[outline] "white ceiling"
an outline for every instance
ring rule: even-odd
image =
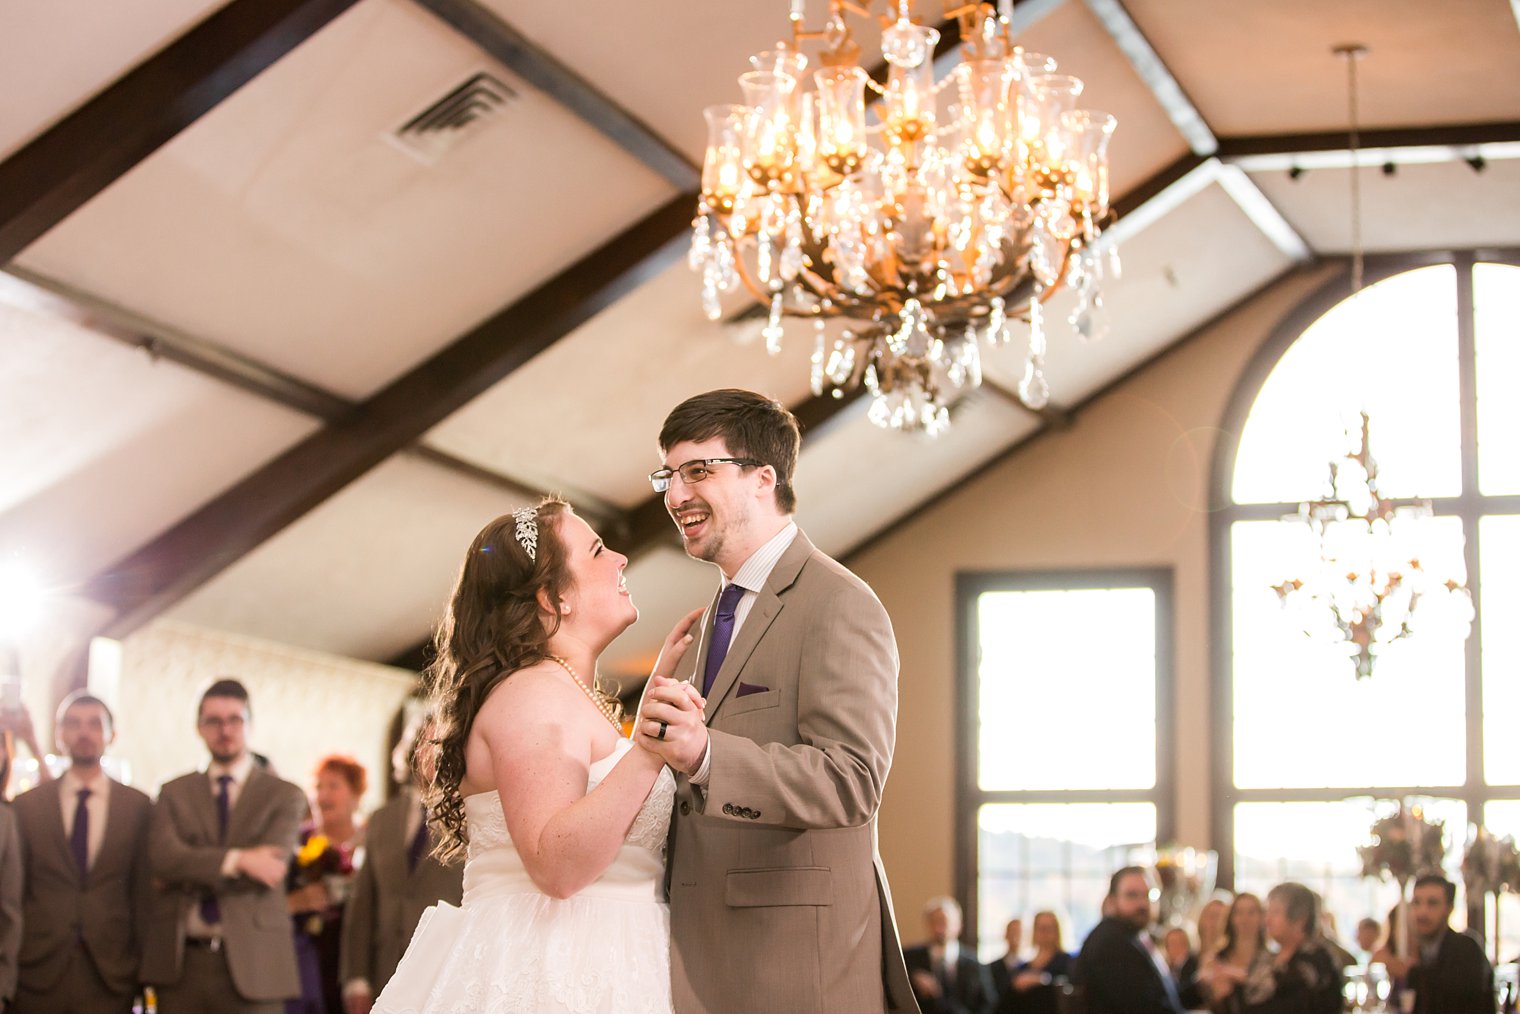
[[[22,252],[20,266],[314,386],[361,400],[668,201],[675,188],[554,100],[525,84],[412,0],[362,0]],[[11,281],[0,284],[0,552],[19,549],[64,582],[79,582],[148,541],[318,427],[314,419],[132,348],[98,318]],[[1432,5],[1415,0],[1299,0],[1223,5],[1211,0],[1125,0],[1124,5],[1216,133],[1226,137],[1345,129],[1345,67],[1328,52],[1337,42],[1364,41],[1373,50],[1362,66],[1362,120],[1369,128],[1520,121],[1520,31],[1507,0]],[[528,486],[567,494],[595,516],[643,504],[664,412],[691,393],[721,385],[760,388],[794,406],[805,401],[812,329],[794,324],[775,359],[752,340],[759,323],[712,324],[699,311],[696,278],[676,262],[474,399],[426,434],[428,445]],[[177,619],[358,657],[382,660],[421,640],[440,612],[465,544],[487,519],[521,504],[497,485],[402,454],[387,461],[235,563],[171,611]],[[702,106],[736,100],[746,56],[771,46],[787,30],[785,2],[564,5],[481,0],[499,16],[696,162],[704,142]],[[1122,275],[1104,286],[1111,333],[1085,346],[1066,334],[1069,293],[1049,303],[1049,373],[1056,403],[1074,406],[1284,272],[1292,262],[1223,188],[1210,183],[1125,237]],[[956,406],[953,429],[936,440],[876,430],[859,402],[806,441],[798,477],[801,523],[826,551],[844,554],[1037,432],[1040,419],[988,389]],[[0,0],[0,157],[15,149],[218,6],[206,0],[162,0],[141,10],[69,0],[29,5]],[[1494,160],[1479,174],[1461,162],[1361,170],[1365,233],[1370,250],[1520,245],[1520,160]],[[1064,0],[1020,39],[1087,81],[1084,103],[1120,117],[1112,147],[1114,192],[1122,195],[1187,154],[1187,143],[1083,0]],[[711,596],[712,570],[659,546],[635,560],[628,576],[644,618],[619,643],[607,670],[632,675],[648,664],[673,619]],[[485,70],[511,85],[518,97],[430,168],[399,150],[386,135],[470,75]],[[1346,250],[1348,172],[1316,168],[1291,181],[1285,172],[1252,171],[1249,180],[1317,255]],[[1011,391],[1024,367],[1021,343],[987,354],[987,376]]]

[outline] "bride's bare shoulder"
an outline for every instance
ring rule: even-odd
[[[557,724],[562,716],[572,713],[576,698],[575,689],[563,679],[562,672],[551,662],[546,660],[513,672],[490,691],[480,708],[475,724],[483,733],[503,726],[520,729],[525,725]]]

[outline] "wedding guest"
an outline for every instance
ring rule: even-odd
[[[1196,981],[1198,969],[1198,961],[1189,932],[1185,927],[1179,925],[1168,928],[1162,938],[1162,952],[1178,992],[1181,1005],[1188,1010],[1196,1009],[1201,1003],[1200,991]]]
[[[409,724],[392,756],[395,780],[404,788],[371,816],[366,829],[365,861],[359,869],[344,920],[341,956],[341,974],[345,1014],[366,1014],[393,974],[426,908],[441,901],[458,906],[462,896],[462,865],[444,865],[432,854],[435,838],[429,827],[430,816],[420,794],[433,776],[433,751],[427,747],[432,723],[425,719]]]
[[[256,765],[245,740],[252,715],[247,689],[237,680],[222,678],[209,685],[198,704],[197,729],[211,756],[207,769],[173,779],[162,787],[150,819],[150,864],[156,883],[144,946],[142,978],[156,989],[159,1014],[281,1014],[284,1000],[300,995],[299,982],[283,889],[287,866],[306,805],[304,792]]]
[[[905,949],[903,953],[913,990],[923,1014],[983,1014],[990,1009],[994,993],[986,972],[973,954],[963,953],[959,940],[962,927],[962,914],[959,904],[949,896],[931,899],[925,910],[925,920],[930,938],[926,944]]]
[[[986,964],[987,975],[993,989],[993,1001],[996,1014],[1005,1014],[1013,1009],[1012,973],[1021,963],[1020,953],[1023,931],[1021,918],[1015,917],[1006,923],[1004,937],[1007,949],[1004,955]]]
[[[1356,956],[1341,944],[1337,925],[1333,914],[1326,908],[1322,897],[1316,895],[1317,902],[1320,907],[1320,940],[1340,967],[1345,968],[1359,964]]]
[[[17,992],[18,962],[22,932],[22,863],[15,816],[9,804],[0,801],[0,1010],[5,1009]]]
[[[316,820],[302,827],[287,876],[287,905],[294,923],[295,950],[301,981],[301,998],[286,1002],[286,1014],[337,1014],[343,1007],[339,965],[344,911],[353,877],[355,851],[364,844],[364,829],[356,817],[358,803],[367,785],[366,770],[352,757],[333,755],[321,759],[315,771]]]
[[[1250,893],[1238,894],[1228,908],[1222,937],[1215,953],[1202,957],[1197,981],[1201,997],[1215,1014],[1238,1014],[1248,1003],[1264,999],[1271,991],[1272,954],[1267,948],[1262,905],[1258,897]]]
[[[1031,940],[1036,951],[1031,958],[1016,967],[1012,980],[1013,1003],[1007,1009],[1015,1014],[1059,1014],[1059,989],[1070,976],[1072,957],[1065,949],[1061,923],[1055,911],[1043,910],[1034,915]]]
[[[40,748],[30,714],[20,703],[0,707],[0,733],[10,732],[13,742],[25,746],[37,763],[37,783],[41,784],[51,780],[52,775],[46,761],[46,753]],[[11,752],[0,751],[0,799],[12,799],[11,781],[15,766]]]
[[[83,690],[68,695],[58,710],[55,739],[71,764],[61,777],[23,793],[14,801],[23,865],[23,927],[18,990],[11,1012],[46,1014],[57,1011],[130,1012],[137,987],[149,883],[147,839],[151,802],[145,794],[112,779],[102,771],[101,760],[115,737],[113,717],[105,702]]]
[[[1418,947],[1413,964],[1406,966],[1408,983],[1415,996],[1414,1014],[1493,1014],[1495,1008],[1494,971],[1481,945],[1470,935],[1452,930],[1450,924],[1455,902],[1455,885],[1440,874],[1427,874],[1416,880],[1408,910],[1411,927]]]
[[[1340,1014],[1343,1008],[1343,978],[1341,969],[1319,936],[1319,906],[1317,896],[1302,884],[1287,882],[1276,886],[1268,893],[1265,917],[1266,932],[1279,949],[1273,963],[1271,994],[1258,1002],[1250,1002],[1242,1009],[1249,1014]]]
[[[1358,921],[1355,938],[1356,946],[1363,957],[1365,963],[1371,959],[1371,955],[1376,952],[1381,935],[1382,927],[1376,919],[1371,917],[1365,917]]]
[[[1181,1014],[1180,1002],[1173,980],[1149,933],[1155,918],[1152,896],[1153,880],[1144,868],[1132,865],[1119,870],[1112,876],[1104,910],[1111,911],[1087,937],[1073,967],[1073,979],[1082,989],[1089,1014]]]
[[[1198,956],[1200,964],[1219,950],[1225,932],[1227,917],[1231,899],[1227,896],[1211,898],[1200,911],[1196,922],[1198,941]]]

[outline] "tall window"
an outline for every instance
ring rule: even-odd
[[[1163,689],[1170,686],[1171,577],[1167,571],[961,575],[957,602],[962,633],[957,876],[961,896],[972,900],[967,923],[976,928],[986,961],[1000,954],[1006,921],[1048,908],[1066,917],[1070,950],[1096,922],[1109,875],[1128,861],[1130,849],[1170,836],[1170,788],[1158,747],[1171,741],[1162,727],[1170,715]]]
[[[1260,891],[1284,879],[1298,879],[1322,892],[1346,936],[1363,915],[1383,919],[1397,897],[1395,888],[1362,878],[1357,849],[1388,800],[1414,796],[1430,816],[1446,822],[1448,875],[1459,883],[1458,865],[1471,823],[1482,820],[1495,834],[1520,833],[1520,489],[1520,401],[1508,388],[1520,369],[1520,267],[1462,256],[1393,275],[1330,308],[1305,328],[1287,329],[1264,350],[1255,377],[1242,385],[1240,438],[1233,462],[1220,458],[1229,505],[1215,517],[1214,548],[1223,608],[1215,632],[1218,654],[1215,838],[1223,871],[1240,890]],[[1325,491],[1328,461],[1347,451],[1347,430],[1367,411],[1383,495],[1405,503],[1429,500],[1436,516],[1424,521],[1425,570],[1466,580],[1477,612],[1467,640],[1449,626],[1415,623],[1415,634],[1382,653],[1370,678],[1358,681],[1343,652],[1306,637],[1282,609],[1272,584],[1309,573],[1318,553],[1311,532],[1280,519]],[[1511,900],[1503,922],[1505,958],[1520,948],[1520,912]]]

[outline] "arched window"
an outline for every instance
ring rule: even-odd
[[[1384,801],[1412,797],[1447,828],[1447,874],[1459,883],[1458,866],[1472,821],[1520,839],[1520,400],[1508,387],[1520,368],[1520,266],[1461,254],[1439,263],[1385,269],[1382,278],[1349,300],[1324,289],[1267,343],[1237,390],[1226,432],[1239,433],[1238,444],[1221,446],[1214,479],[1225,504],[1214,521],[1216,685],[1214,835],[1224,877],[1239,890],[1261,891],[1285,879],[1298,879],[1324,894],[1346,939],[1361,916],[1384,918],[1397,897],[1395,888],[1362,878],[1358,851]],[[1466,580],[1475,610],[1470,636],[1416,612],[1415,633],[1380,654],[1371,678],[1358,679],[1343,649],[1304,635],[1271,586],[1312,571],[1319,558],[1317,540],[1307,526],[1282,520],[1326,491],[1329,460],[1344,454],[1365,410],[1383,496],[1401,503],[1429,502],[1434,516],[1419,522],[1425,571]],[[1504,959],[1520,951],[1520,907],[1510,895],[1502,922]]]

